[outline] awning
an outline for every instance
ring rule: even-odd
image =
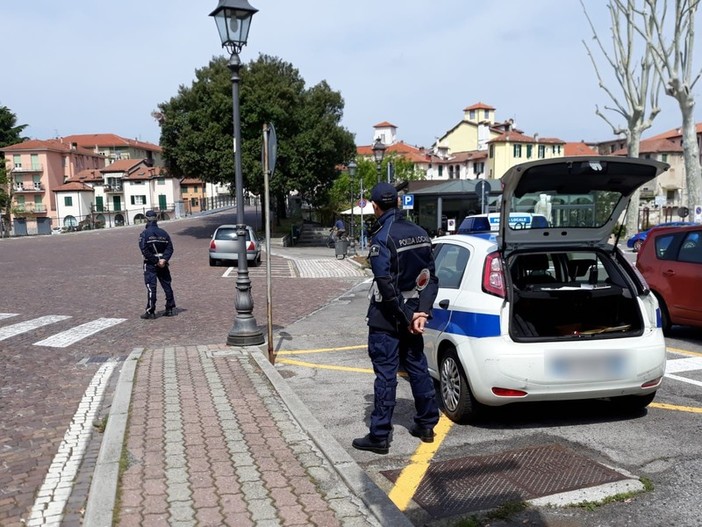
[[[356,205],[353,208],[353,212],[351,208],[344,211],[340,212],[341,215],[351,215],[351,214],[360,216],[361,214],[368,215],[373,215],[373,207],[371,202],[368,199],[365,206],[362,210],[360,206]]]

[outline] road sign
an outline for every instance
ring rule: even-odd
[[[402,196],[402,200],[403,210],[412,209],[414,208],[414,195],[412,194],[406,194]]]
[[[363,199],[360,199],[357,203],[358,206],[364,209],[367,204],[367,200]]]
[[[269,156],[268,165],[271,176],[274,172],[276,163],[277,155],[277,135],[274,128],[273,123],[270,123],[268,132],[269,136],[268,143],[268,158]]]

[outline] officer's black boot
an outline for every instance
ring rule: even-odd
[[[143,319],[156,319],[156,316],[154,312],[152,311],[147,311],[141,315],[140,318]]]
[[[352,446],[359,450],[371,451],[378,454],[388,454],[389,450],[389,442],[387,438],[383,439],[376,438],[370,434],[369,434],[362,438],[357,438],[352,441]]]
[[[166,308],[163,315],[167,317],[171,317],[176,315],[176,309],[174,308]]]

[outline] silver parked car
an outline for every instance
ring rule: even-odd
[[[238,243],[237,226],[232,224],[220,225],[215,231],[211,239],[209,246],[209,263],[211,267],[225,261],[238,261]],[[261,261],[261,244],[253,228],[246,225],[246,254],[247,260],[251,265],[256,266],[260,265]]]

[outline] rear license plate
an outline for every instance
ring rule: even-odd
[[[566,353],[560,352],[546,355],[546,370],[547,374],[557,379],[566,380],[576,380],[605,381],[621,379],[628,376],[628,362],[625,354],[620,352],[571,352]]]

